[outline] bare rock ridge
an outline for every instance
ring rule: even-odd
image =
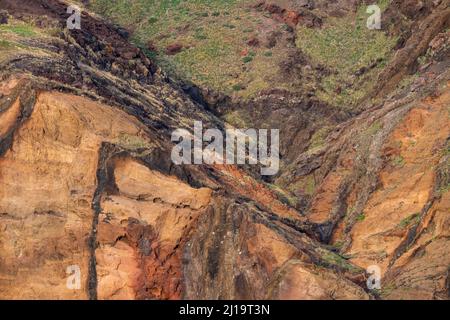
[[[170,159],[170,133],[177,128],[192,128],[193,120],[202,120],[205,127],[224,129],[227,125],[214,106],[196,102],[180,85],[172,81],[143,52],[128,41],[128,32],[84,10],[82,30],[65,30],[67,4],[61,1],[20,1],[0,0],[0,10],[6,11],[6,29],[0,29],[0,299],[450,299],[450,190],[450,61],[448,1],[443,1],[416,11],[394,0],[386,12],[414,15],[418,25],[399,47],[395,57],[380,74],[378,86],[370,93],[377,103],[368,103],[353,113],[330,110],[323,100],[273,90],[248,103],[237,102],[253,119],[255,127],[281,126],[284,167],[269,185],[250,168],[227,165],[174,165]],[[299,145],[308,145],[312,135],[309,119],[317,126],[320,118],[327,118],[334,126],[319,147],[295,149]],[[258,4],[295,26],[299,16],[312,18],[309,4],[295,9],[302,14],[295,16],[288,0],[287,7]],[[377,264],[382,272],[382,290],[368,290],[366,267]],[[81,269],[81,290],[68,289],[66,268],[74,265]],[[416,60],[425,53],[428,63],[419,66]],[[396,83],[410,79],[402,88]],[[418,74],[408,79],[411,70]]]

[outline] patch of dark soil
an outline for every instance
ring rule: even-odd
[[[253,37],[247,41],[247,45],[254,47],[258,47],[260,43],[259,39],[257,37]]]
[[[312,3],[308,1],[300,1],[300,3],[295,2],[283,5],[276,3],[261,1],[254,6],[255,9],[265,11],[271,14],[273,19],[284,23],[289,26],[293,30],[296,26],[300,24],[310,28],[319,27],[322,25],[322,19],[308,9],[315,7]]]
[[[167,55],[174,55],[182,51],[183,47],[184,46],[178,43],[173,43],[175,44],[168,45],[165,50]]]
[[[7,24],[8,22],[8,20],[9,16],[7,11],[5,10],[1,10],[0,13],[0,24]]]
[[[279,67],[281,73],[283,77],[286,77],[286,79],[293,79],[293,77],[297,78],[301,77],[302,70],[303,66],[308,65],[308,58],[301,51],[297,49],[293,49],[288,52],[286,60],[280,62]]]

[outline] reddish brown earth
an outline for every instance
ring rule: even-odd
[[[372,94],[380,100],[358,113],[346,116],[328,135],[323,146],[312,151],[292,149],[289,162],[269,184],[248,167],[227,165],[174,165],[170,159],[172,144],[169,134],[176,128],[192,128],[193,120],[202,120],[205,126],[223,129],[226,125],[207,105],[193,101],[191,95],[168,79],[141,51],[130,44],[121,30],[85,12],[87,30],[37,35],[33,42],[21,35],[8,36],[5,41],[21,41],[30,47],[0,50],[0,299],[449,299],[450,248],[449,244],[450,184],[450,89],[448,32],[444,14],[430,10],[417,17],[421,23],[416,35],[412,35],[380,77],[378,89]],[[0,1],[0,9],[6,9],[14,19],[36,19],[35,14],[46,15],[56,24],[65,23],[64,4],[58,1],[25,1],[21,7],[13,1]],[[298,18],[289,0],[284,5],[260,4],[273,15],[279,15],[295,24]],[[382,271],[381,290],[370,290],[366,284],[366,267],[378,265]],[[68,289],[66,268],[78,265],[81,272],[81,289]],[[404,79],[409,67],[417,67],[417,75],[403,88],[392,85],[391,72]],[[416,55],[425,50],[430,56],[429,65],[418,67],[415,58],[401,63],[406,51]],[[329,116],[329,112],[319,103],[309,107],[308,112]],[[298,141],[309,141],[311,132],[296,132]],[[337,11],[331,5],[326,9],[338,15],[346,10]],[[298,194],[292,194],[285,189],[299,189]],[[284,103],[294,103],[289,96]]]
[[[283,279],[276,271],[291,259],[308,263],[318,260],[325,250],[317,243],[276,219],[287,218],[304,223],[304,219],[294,210],[283,204],[261,183],[235,169],[218,168],[217,175],[224,177],[215,183],[204,181],[212,187],[194,188],[170,173],[151,168],[144,158],[155,148],[161,148],[161,141],[152,139],[139,121],[123,112],[83,97],[50,91],[36,94],[32,112],[28,119],[14,130],[12,142],[0,160],[2,187],[0,194],[2,263],[1,268],[1,293],[3,298],[85,299],[95,297],[101,299],[133,299],[156,298],[161,299],[239,297],[266,298],[265,281],[258,278],[262,272],[268,280],[273,276]],[[79,265],[86,290],[67,290],[65,268],[71,265]],[[20,97],[11,103],[0,119],[10,129],[17,125],[17,111],[24,107]],[[234,180],[248,182],[232,191],[252,198],[239,205],[232,194],[223,190],[218,184],[234,186],[229,176],[231,171]],[[1,92],[8,97],[30,79],[25,77],[18,81],[15,77],[4,80]],[[139,136],[146,144],[143,150],[133,149],[123,136]],[[197,288],[200,278],[206,273],[216,285]],[[267,213],[253,206],[253,201],[269,208]],[[222,269],[223,264],[236,270],[230,273]],[[95,277],[88,266],[95,262]],[[193,265],[184,266],[187,256]],[[341,277],[331,271],[326,271],[332,277]],[[271,221],[264,217],[273,211]],[[226,285],[229,291],[216,291]],[[197,272],[195,268],[207,268],[202,272]],[[89,246],[93,238],[96,247]],[[222,220],[235,219],[224,224]],[[292,298],[296,298],[298,293],[292,293]],[[256,261],[258,268],[251,267]],[[102,177],[104,167],[106,177]]]

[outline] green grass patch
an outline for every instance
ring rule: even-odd
[[[283,202],[293,207],[294,207],[297,205],[297,201],[298,202],[296,197],[292,195],[288,192],[284,190],[280,187],[276,185],[272,184],[267,184],[267,186],[277,194],[281,200]]]
[[[289,185],[288,189],[293,193],[297,193],[298,191],[302,192],[307,195],[312,196],[314,193],[316,189],[316,185],[315,180],[313,175],[309,175],[309,176],[304,177],[294,183]]]
[[[150,144],[144,139],[138,136],[131,135],[123,133],[122,132],[117,139],[116,143],[121,146],[127,149],[135,150],[142,149],[146,149],[150,147]]]
[[[382,297],[386,297],[390,295],[396,288],[396,286],[392,283],[390,283],[383,286],[382,287],[380,291],[379,289],[379,295]]]
[[[237,110],[230,112],[225,115],[224,118],[225,121],[230,124],[237,128],[243,129],[248,127],[247,122],[243,115]]]
[[[378,121],[376,121],[367,129],[366,134],[371,136],[375,135],[378,131],[382,129],[383,127],[382,123]]]
[[[316,187],[316,185],[314,177],[310,175],[307,179],[305,185],[305,193],[309,195],[313,195],[315,191]]]
[[[361,269],[349,263],[345,258],[338,254],[328,251],[326,251],[322,256],[322,258],[325,262],[327,264],[333,266],[333,265],[338,266],[343,269],[353,273],[361,272]]]
[[[324,146],[326,138],[332,129],[332,127],[326,126],[324,126],[318,130],[314,133],[310,140],[310,144],[307,152],[311,152],[316,150],[319,149]]]
[[[33,26],[26,24],[16,24],[10,25],[12,24],[8,24],[6,25],[0,25],[0,32],[10,32],[18,35],[22,37],[32,37],[36,35],[36,33],[34,30]]]
[[[212,39],[203,44],[187,49],[172,57],[160,57],[163,66],[171,65],[176,75],[180,73],[188,78],[186,79],[196,83],[209,84],[215,88],[219,88],[223,86],[223,81],[226,76],[227,70],[226,65],[232,63],[230,60],[232,48],[223,42]],[[219,61],[221,63],[214,64]],[[198,62],[203,61],[203,64]]]
[[[235,25],[231,24],[224,24],[223,26],[230,29],[234,29],[237,27]]]
[[[195,33],[194,38],[198,40],[204,40],[208,39],[208,35],[207,37],[204,33],[200,32],[196,32],[198,33]]]
[[[404,166],[405,165],[405,161],[404,158],[400,155],[396,155],[398,156],[394,156],[391,161],[392,165],[396,167],[400,167],[400,168]]]
[[[156,17],[151,17],[148,19],[148,23],[151,24],[153,24],[157,22],[158,22],[158,18]]]
[[[0,39],[0,48],[3,49],[10,49],[14,47],[14,46],[11,42],[6,40]]]
[[[244,57],[242,60],[244,63],[248,63],[252,61],[253,59],[253,57],[249,56]]]
[[[138,47],[145,48],[150,41],[158,48],[157,52],[145,52],[166,72],[172,77],[204,87],[208,87],[227,94],[233,94],[248,98],[271,85],[265,80],[270,69],[277,73],[277,62],[258,52],[249,53],[245,58],[241,56],[243,50],[248,48],[245,38],[252,32],[260,28],[255,20],[255,11],[243,9],[249,5],[245,0],[193,0],[189,1],[175,0],[157,0],[153,1],[143,0],[92,0],[89,8],[103,16],[107,17],[116,23],[134,30],[131,39]],[[185,50],[175,55],[166,55],[165,48],[169,45],[176,43],[182,44]],[[245,88],[237,90],[236,84],[245,84]],[[241,65],[244,61],[246,68]],[[259,47],[254,51],[261,51]]]
[[[336,241],[332,246],[336,249],[338,250],[342,249],[345,243],[345,241],[341,240]]]
[[[243,89],[243,86],[240,84],[236,84],[232,86],[234,92],[235,91],[239,91]]]
[[[418,223],[420,220],[420,213],[415,213],[411,215],[401,220],[401,221],[398,226],[398,227],[403,229],[404,228],[409,227],[410,225]]]
[[[445,193],[450,191],[450,183],[447,184],[447,185],[440,187],[439,192],[441,195]]]

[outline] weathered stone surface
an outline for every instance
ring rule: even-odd
[[[258,127],[283,127],[282,139],[292,142],[282,146],[283,168],[268,184],[252,168],[230,165],[175,166],[170,159],[170,133],[176,128],[191,128],[193,120],[202,120],[208,127],[226,128],[223,120],[211,112],[202,97],[192,100],[194,87],[179,87],[160,72],[144,54],[129,43],[123,31],[85,13],[86,29],[82,32],[64,32],[44,36],[38,31],[33,39],[18,35],[9,35],[8,41],[21,41],[31,50],[5,48],[0,55],[0,299],[410,299],[448,299],[450,255],[449,246],[449,116],[450,93],[449,89],[447,11],[437,11],[429,4],[404,6],[394,1],[393,6],[418,19],[418,33],[412,35],[380,78],[379,90],[372,92],[381,100],[355,114],[338,113],[317,99],[291,94],[283,89],[271,89],[247,105],[239,105]],[[305,17],[301,12],[317,7],[337,16],[354,9],[355,1],[343,1],[328,5],[325,1],[304,1],[260,4],[270,13],[285,19],[294,26]],[[19,6],[15,1],[0,2],[15,19],[46,14],[52,26],[64,23],[66,16],[63,3],[51,0],[45,7],[33,0]],[[335,125],[319,148],[308,150],[313,130],[308,123],[323,118]],[[391,74],[403,79],[407,70],[425,50],[430,61],[419,68],[419,75],[401,90],[392,85]],[[366,285],[366,267],[374,265],[381,268],[382,289],[370,291]],[[69,266],[78,266],[81,273],[79,290],[67,287]],[[286,74],[308,60],[294,51],[285,65]],[[282,188],[297,186],[297,193],[286,192]],[[401,59],[407,53],[411,55],[402,66]],[[213,99],[230,102],[222,96]]]
[[[365,300],[369,299],[369,295],[360,287],[349,281],[342,278],[326,269],[322,269],[313,265],[305,264],[297,260],[291,260],[281,267],[270,285],[269,294],[269,298],[273,299],[292,300]]]

